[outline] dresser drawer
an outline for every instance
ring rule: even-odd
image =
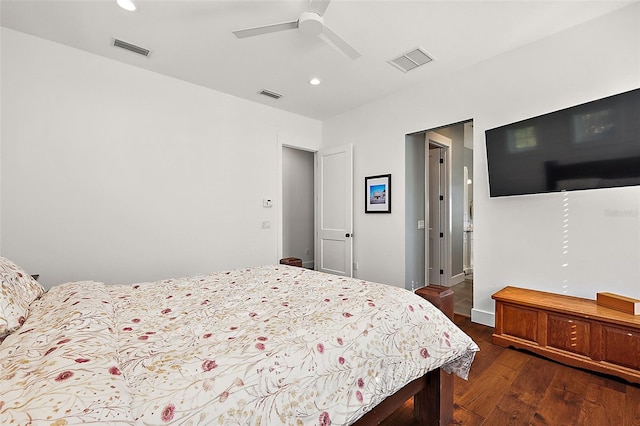
[[[590,356],[590,323],[570,317],[549,314],[547,320],[547,346],[567,351],[586,356]]]
[[[604,354],[603,361],[635,369],[640,369],[640,333],[632,330],[609,326],[603,326],[603,332]]]
[[[537,342],[538,336],[538,312],[535,310],[508,304],[502,305],[503,333],[512,336],[528,340],[533,342]]]

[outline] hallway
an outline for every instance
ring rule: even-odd
[[[471,275],[466,279],[460,283],[451,287],[451,289],[454,293],[454,313],[463,316],[470,318],[471,316],[471,311],[473,307],[473,276]]]

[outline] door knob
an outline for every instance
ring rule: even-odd
[[[345,237],[350,238],[348,237],[353,237],[353,234],[347,233],[346,232]]]

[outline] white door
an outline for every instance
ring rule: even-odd
[[[440,200],[441,190],[441,172],[440,170],[441,148],[428,147],[428,184],[429,192],[428,237],[428,284],[443,285],[442,280],[444,273],[444,269],[442,264],[443,252],[444,232],[442,228],[442,200]]]
[[[317,229],[316,248],[316,270],[343,276],[352,276],[353,220],[353,148],[351,144],[317,151],[317,174],[316,178],[318,202],[316,208],[316,225]]]
[[[426,253],[425,274],[428,283],[445,286],[449,286],[451,273],[451,260],[450,249],[451,245],[450,214],[450,151],[452,143],[451,139],[430,130],[426,135],[425,141],[428,152],[428,158],[426,162],[426,190],[425,199],[426,203],[425,210],[429,215],[425,238],[427,242],[425,249]]]

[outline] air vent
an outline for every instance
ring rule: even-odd
[[[420,48],[416,48],[392,60],[387,61],[392,65],[404,72],[407,72],[434,60],[425,51]]]
[[[274,99],[280,99],[283,95],[264,89],[260,91],[257,93],[265,96],[270,97]]]
[[[143,56],[148,57],[150,53],[150,50],[131,44],[121,40],[117,39],[114,38],[113,45],[113,46],[121,48],[135,53]]]

